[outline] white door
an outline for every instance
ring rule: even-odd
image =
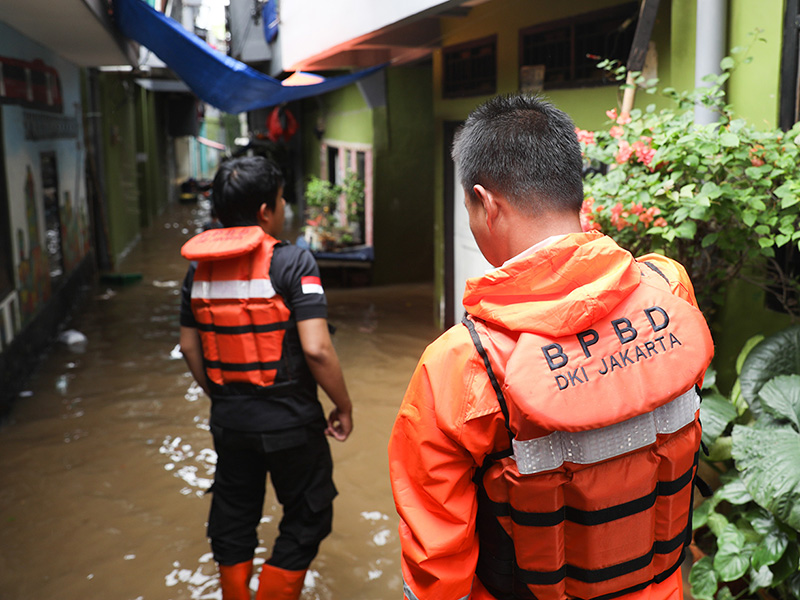
[[[457,170],[454,168],[454,229],[454,267],[453,314],[456,322],[460,322],[464,312],[462,302],[466,279],[482,275],[492,267],[480,252],[470,230],[468,215],[464,202],[464,193]]]

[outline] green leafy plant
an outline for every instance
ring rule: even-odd
[[[693,515],[694,552],[702,557],[693,565],[690,577],[693,596],[698,600],[722,600],[726,598],[756,597],[786,600],[800,597],[800,387],[800,326],[793,326],[765,339],[758,337],[748,342],[737,360],[738,380],[729,398],[722,397],[711,378],[701,406],[704,444],[710,448],[707,464],[719,473],[720,485],[711,496],[696,508]]]
[[[339,188],[330,182],[313,175],[309,179],[306,186],[305,195],[306,207],[310,215],[315,215],[320,212],[330,214],[334,212],[340,192]]]
[[[306,209],[306,236],[313,250],[329,250],[341,246],[358,242],[363,228],[365,197],[364,183],[355,173],[348,171],[342,184],[337,185],[313,175],[308,180],[305,193]]]
[[[684,93],[669,88],[661,91],[674,101],[674,107],[657,111],[654,105],[619,115],[616,108],[607,111],[609,129],[597,131],[577,130],[590,174],[586,176],[583,215],[584,229],[600,229],[636,255],[652,251],[665,253],[683,263],[693,280],[704,282],[695,292],[707,317],[723,299],[727,284],[737,276],[773,292],[788,313],[797,319],[800,315],[797,278],[785,268],[779,254],[791,247],[800,249],[800,123],[787,132],[777,129],[759,130],[736,116],[725,100],[723,86],[737,63],[731,56],[721,61],[722,75],[707,77],[708,86]],[[694,125],[694,107],[698,103],[718,113],[719,122],[708,125]],[[621,80],[626,77],[625,69],[607,61],[600,64]],[[637,75],[635,81],[651,93],[657,91],[653,83]],[[747,50],[733,49],[739,56]]]
[[[348,171],[342,184],[341,189],[345,196],[346,207],[345,212],[346,218],[348,223],[359,223],[363,222],[365,205],[365,188],[364,181],[354,172]]]

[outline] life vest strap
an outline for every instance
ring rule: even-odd
[[[692,483],[695,469],[695,463],[689,469],[675,480],[658,482],[652,492],[639,498],[617,505],[593,511],[582,510],[566,505],[554,511],[544,512],[529,512],[516,509],[506,502],[496,502],[487,497],[484,499],[496,517],[510,517],[515,524],[523,526],[538,527],[550,527],[558,525],[565,521],[588,526],[601,525],[645,511],[653,507],[658,497],[671,496],[677,494]]]
[[[223,326],[212,323],[197,323],[197,330],[204,332],[213,332],[217,334],[230,335],[235,335],[251,333],[266,333],[294,328],[295,324],[292,320],[280,322],[256,325],[251,324],[238,326]]]
[[[509,412],[505,398],[500,385],[495,375],[487,353],[481,341],[478,333],[467,312],[465,312],[462,321],[469,331],[472,341],[477,351],[481,357],[492,386],[494,390],[504,418],[506,428],[508,432],[510,440],[513,442],[514,435],[511,429],[510,424]]]
[[[557,431],[542,437],[523,441],[512,439],[515,460],[520,474],[534,474],[558,468],[565,462],[580,464],[593,464],[643,448],[656,442],[656,434],[671,434],[694,422],[701,398],[693,388],[649,413],[634,417],[625,421],[593,430],[574,432]]]
[[[639,264],[644,264],[661,277],[669,284],[669,280],[667,276],[654,264],[648,261],[644,261]]]
[[[276,369],[281,365],[281,361],[260,362],[232,363],[217,361],[205,360],[205,365],[206,369],[219,369],[225,371],[240,372],[244,372],[256,370],[267,371]]]
[[[555,571],[534,571],[523,569],[518,567],[516,572],[520,580],[529,585],[555,585],[567,578],[586,583],[598,583],[626,575],[645,568],[651,564],[656,554],[668,554],[682,547],[686,537],[686,531],[683,530],[671,540],[661,541],[656,541],[647,553],[639,557],[620,563],[606,567],[595,569],[585,569],[567,563]]]

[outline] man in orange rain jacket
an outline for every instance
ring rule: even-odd
[[[211,229],[187,241],[181,253],[192,262],[182,289],[180,346],[192,374],[211,399],[210,423],[217,459],[208,529],[212,550],[219,567],[223,600],[251,600],[249,585],[258,538],[257,528],[262,518],[267,472],[284,511],[271,556],[262,567],[255,600],[296,600],[301,594],[306,570],[317,553],[320,542],[331,532],[332,502],[337,493],[332,480],[332,461],[325,433],[343,442],[352,430],[351,403],[328,328],[326,302],[316,263],[308,251],[277,241],[284,221],[283,177],[277,165],[261,157],[244,157],[221,164],[213,184],[214,209],[224,228]],[[316,391],[318,383],[336,405],[326,422]]]
[[[483,255],[496,268],[467,282],[464,300],[466,317],[427,348],[411,380],[393,430],[389,447],[391,478],[400,525],[405,598],[410,600],[573,599],[679,600],[683,594],[679,566],[689,537],[692,495],[700,438],[698,387],[714,352],[711,338],[684,268],[664,256],[650,255],[637,260],[600,232],[582,233],[578,214],[582,203],[581,155],[572,120],[549,104],[526,96],[498,97],[475,109],[456,136],[452,153],[464,187],[471,231]]]

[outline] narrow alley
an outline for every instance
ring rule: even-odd
[[[212,481],[215,457],[207,424],[209,401],[194,384],[177,348],[179,292],[187,264],[179,255],[180,247],[207,217],[200,207],[177,205],[169,209],[144,235],[119,267],[131,280],[119,285],[96,285],[82,311],[67,327],[85,335],[88,342],[58,343],[41,363],[0,434],[0,599],[37,599],[170,600],[220,598],[216,570],[204,532],[210,498],[204,494]],[[334,505],[334,527],[307,576],[302,599],[389,600],[402,595],[397,526],[388,477],[387,441],[402,395],[421,351],[435,336],[431,285],[328,289],[329,320],[337,329],[334,338],[355,407],[353,436],[344,444],[331,440],[339,496]],[[256,564],[268,557],[280,510],[270,489],[267,499]],[[333,405],[323,397],[326,414]]]

